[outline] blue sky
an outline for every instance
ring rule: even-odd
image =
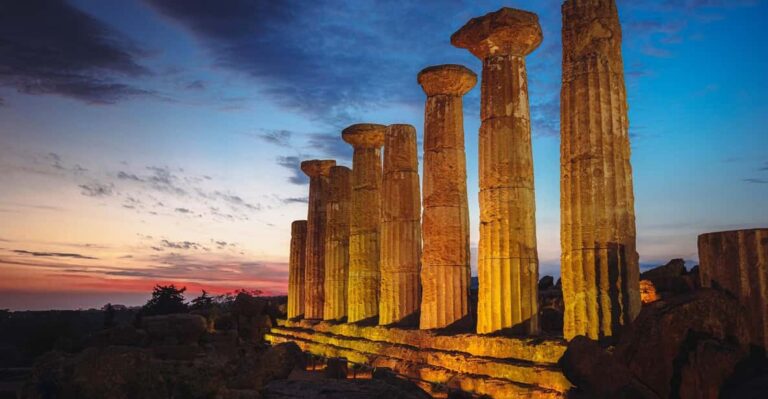
[[[545,34],[543,45],[527,58],[534,138],[538,241],[542,274],[559,274],[559,159],[560,1],[279,1],[182,1],[8,0],[0,6],[0,232],[0,308],[85,307],[99,305],[118,295],[123,303],[142,303],[154,281],[170,281],[222,291],[244,287],[284,293],[291,220],[306,218],[306,180],[297,167],[301,159],[333,158],[348,166],[352,149],[340,140],[341,128],[356,122],[409,123],[422,131],[424,97],[415,76],[425,66],[460,62],[479,73],[481,63],[467,52],[450,46],[449,36],[470,18],[508,6],[537,12]],[[643,266],[659,264],[677,256],[696,263],[696,236],[702,232],[768,225],[768,78],[767,1],[686,0],[618,1],[624,32],[624,59],[630,110],[639,252]],[[477,133],[479,126],[479,86],[466,96],[465,109],[472,243],[477,244]]]

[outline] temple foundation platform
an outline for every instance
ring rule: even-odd
[[[557,363],[565,351],[567,343],[558,339],[532,338],[469,334],[456,334],[444,335],[436,331],[361,325],[312,320],[281,321],[266,335],[266,339],[273,344],[291,341],[296,343],[301,349],[314,355],[326,358],[345,358],[350,362],[369,366],[390,368],[396,373],[416,382],[429,393],[437,397],[445,396],[447,390],[460,390],[480,395],[489,395],[494,398],[564,398],[571,385],[561,371]]]

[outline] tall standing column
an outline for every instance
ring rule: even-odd
[[[489,333],[503,329],[527,333],[538,333],[538,262],[535,221],[535,203],[530,118],[525,57],[539,46],[542,40],[542,34],[537,15],[529,12],[507,8],[471,20],[451,37],[453,46],[467,49],[483,62],[481,94],[481,124],[479,141],[480,185],[480,236],[478,260],[479,289],[477,333]]]
[[[331,167],[336,165],[334,160],[310,160],[301,163],[301,169],[310,179],[309,188],[306,253],[305,286],[305,319],[323,319],[324,301],[325,257],[324,253],[326,229],[326,203],[328,195],[329,175]]]
[[[350,222],[350,243],[348,291],[348,322],[356,322],[377,316],[379,311],[380,271],[379,267],[380,223],[380,192],[382,177],[381,147],[384,143],[386,126],[374,124],[356,124],[345,129],[342,133],[343,140],[353,146],[352,194]]]
[[[292,319],[304,315],[305,279],[306,240],[307,236],[307,221],[301,220],[299,221],[294,221],[291,226],[291,235],[289,265],[289,282],[288,291],[287,318]]]
[[[621,50],[621,28],[614,0],[568,0],[563,5],[563,67],[561,101],[561,272],[565,307],[564,322],[564,336],[568,339],[581,334],[596,339],[613,336],[620,326],[630,323],[640,311],[639,271],[636,237],[634,203],[626,98]]]
[[[326,205],[327,225],[325,248],[325,297],[323,319],[328,320],[338,320],[347,316],[347,284],[349,265],[350,204],[351,198],[351,170],[343,166],[335,166],[330,169],[329,182],[329,197]]]
[[[379,317],[379,324],[384,325],[401,322],[414,315],[419,310],[420,294],[419,276],[421,251],[421,203],[419,183],[416,131],[412,125],[397,124],[388,126],[385,136],[382,191],[381,244],[380,262],[381,278]]]
[[[445,327],[467,316],[469,312],[470,261],[466,161],[464,138],[462,97],[476,85],[477,77],[474,72],[460,65],[440,65],[423,69],[418,76],[418,81],[427,96],[425,108],[423,186],[423,217],[422,224],[423,246],[421,277],[422,290],[420,324],[420,329],[431,329]]]

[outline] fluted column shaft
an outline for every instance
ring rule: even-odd
[[[380,269],[381,273],[381,280],[379,312],[379,324],[384,325],[400,322],[418,312],[420,303],[420,286],[419,279],[421,248],[421,203],[418,170],[418,159],[415,127],[408,125],[390,125],[385,135],[382,192],[381,235]]]
[[[732,293],[746,309],[749,323],[751,341],[753,345],[768,348],[768,228],[702,234],[698,237],[698,244],[701,282],[704,287],[718,286]]]
[[[305,275],[306,243],[307,233],[307,221],[303,220],[301,221],[294,221],[291,226],[291,234],[289,264],[289,280],[288,293],[287,314],[288,320],[304,315]]]
[[[329,182],[329,197],[326,205],[327,223],[325,250],[325,299],[323,316],[325,320],[338,320],[347,316],[347,285],[349,265],[349,245],[351,194],[351,169],[341,166],[335,166],[330,169]]]
[[[564,336],[569,339],[579,334],[598,339],[616,334],[620,326],[630,323],[640,311],[639,272],[636,238],[634,203],[626,97],[621,50],[621,29],[614,0],[568,0],[563,5],[563,78],[561,96],[561,243],[562,251],[561,270],[565,308],[564,321]]]
[[[331,167],[335,165],[335,161],[322,161],[315,160],[302,162],[301,168],[309,177],[309,186],[306,251],[305,286],[305,307],[304,318],[309,319],[323,319],[324,303],[325,255],[324,253],[327,217],[326,212],[326,206],[329,185],[328,178]]]
[[[381,125],[362,124],[351,126],[343,131],[342,138],[353,146],[352,192],[350,222],[348,298],[348,308],[347,312],[348,322],[356,322],[377,316],[379,311],[380,272],[379,266],[380,234],[380,195],[382,175],[381,147],[383,143],[386,127]]]
[[[475,86],[478,77],[470,70],[460,65],[440,65],[425,69],[418,75],[418,80],[427,95],[424,120],[423,215],[422,225],[423,247],[421,277],[422,290],[420,324],[420,329],[431,329],[445,327],[469,315],[470,254],[466,164],[464,137],[462,96]]]
[[[538,261],[536,237],[534,183],[530,117],[525,57],[541,43],[541,32],[536,15],[519,10],[503,9],[499,11],[471,21],[451,38],[456,46],[468,48],[483,61],[481,96],[481,123],[479,140],[480,206],[480,235],[478,259],[478,273],[479,281],[477,333],[487,333],[507,329],[528,333],[538,333]],[[488,43],[507,43],[500,46]]]

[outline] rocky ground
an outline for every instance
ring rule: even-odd
[[[235,302],[230,313],[213,315],[205,311],[145,317],[136,325],[122,324],[90,336],[80,352],[53,351],[39,358],[24,389],[24,399],[158,398],[427,398],[427,394],[415,385],[383,370],[359,374],[333,361],[316,368],[293,342],[269,347],[261,339],[281,310],[249,297]],[[573,338],[560,362],[564,373],[575,387],[568,396],[576,398],[763,398],[768,390],[768,359],[763,348],[750,346],[745,311],[732,295],[725,291],[699,288],[698,269],[686,270],[683,260],[675,260],[642,274],[643,308],[635,323],[614,342],[596,342],[583,337]],[[563,299],[560,282],[545,276],[539,283],[542,327],[545,335],[558,335],[562,330]]]

